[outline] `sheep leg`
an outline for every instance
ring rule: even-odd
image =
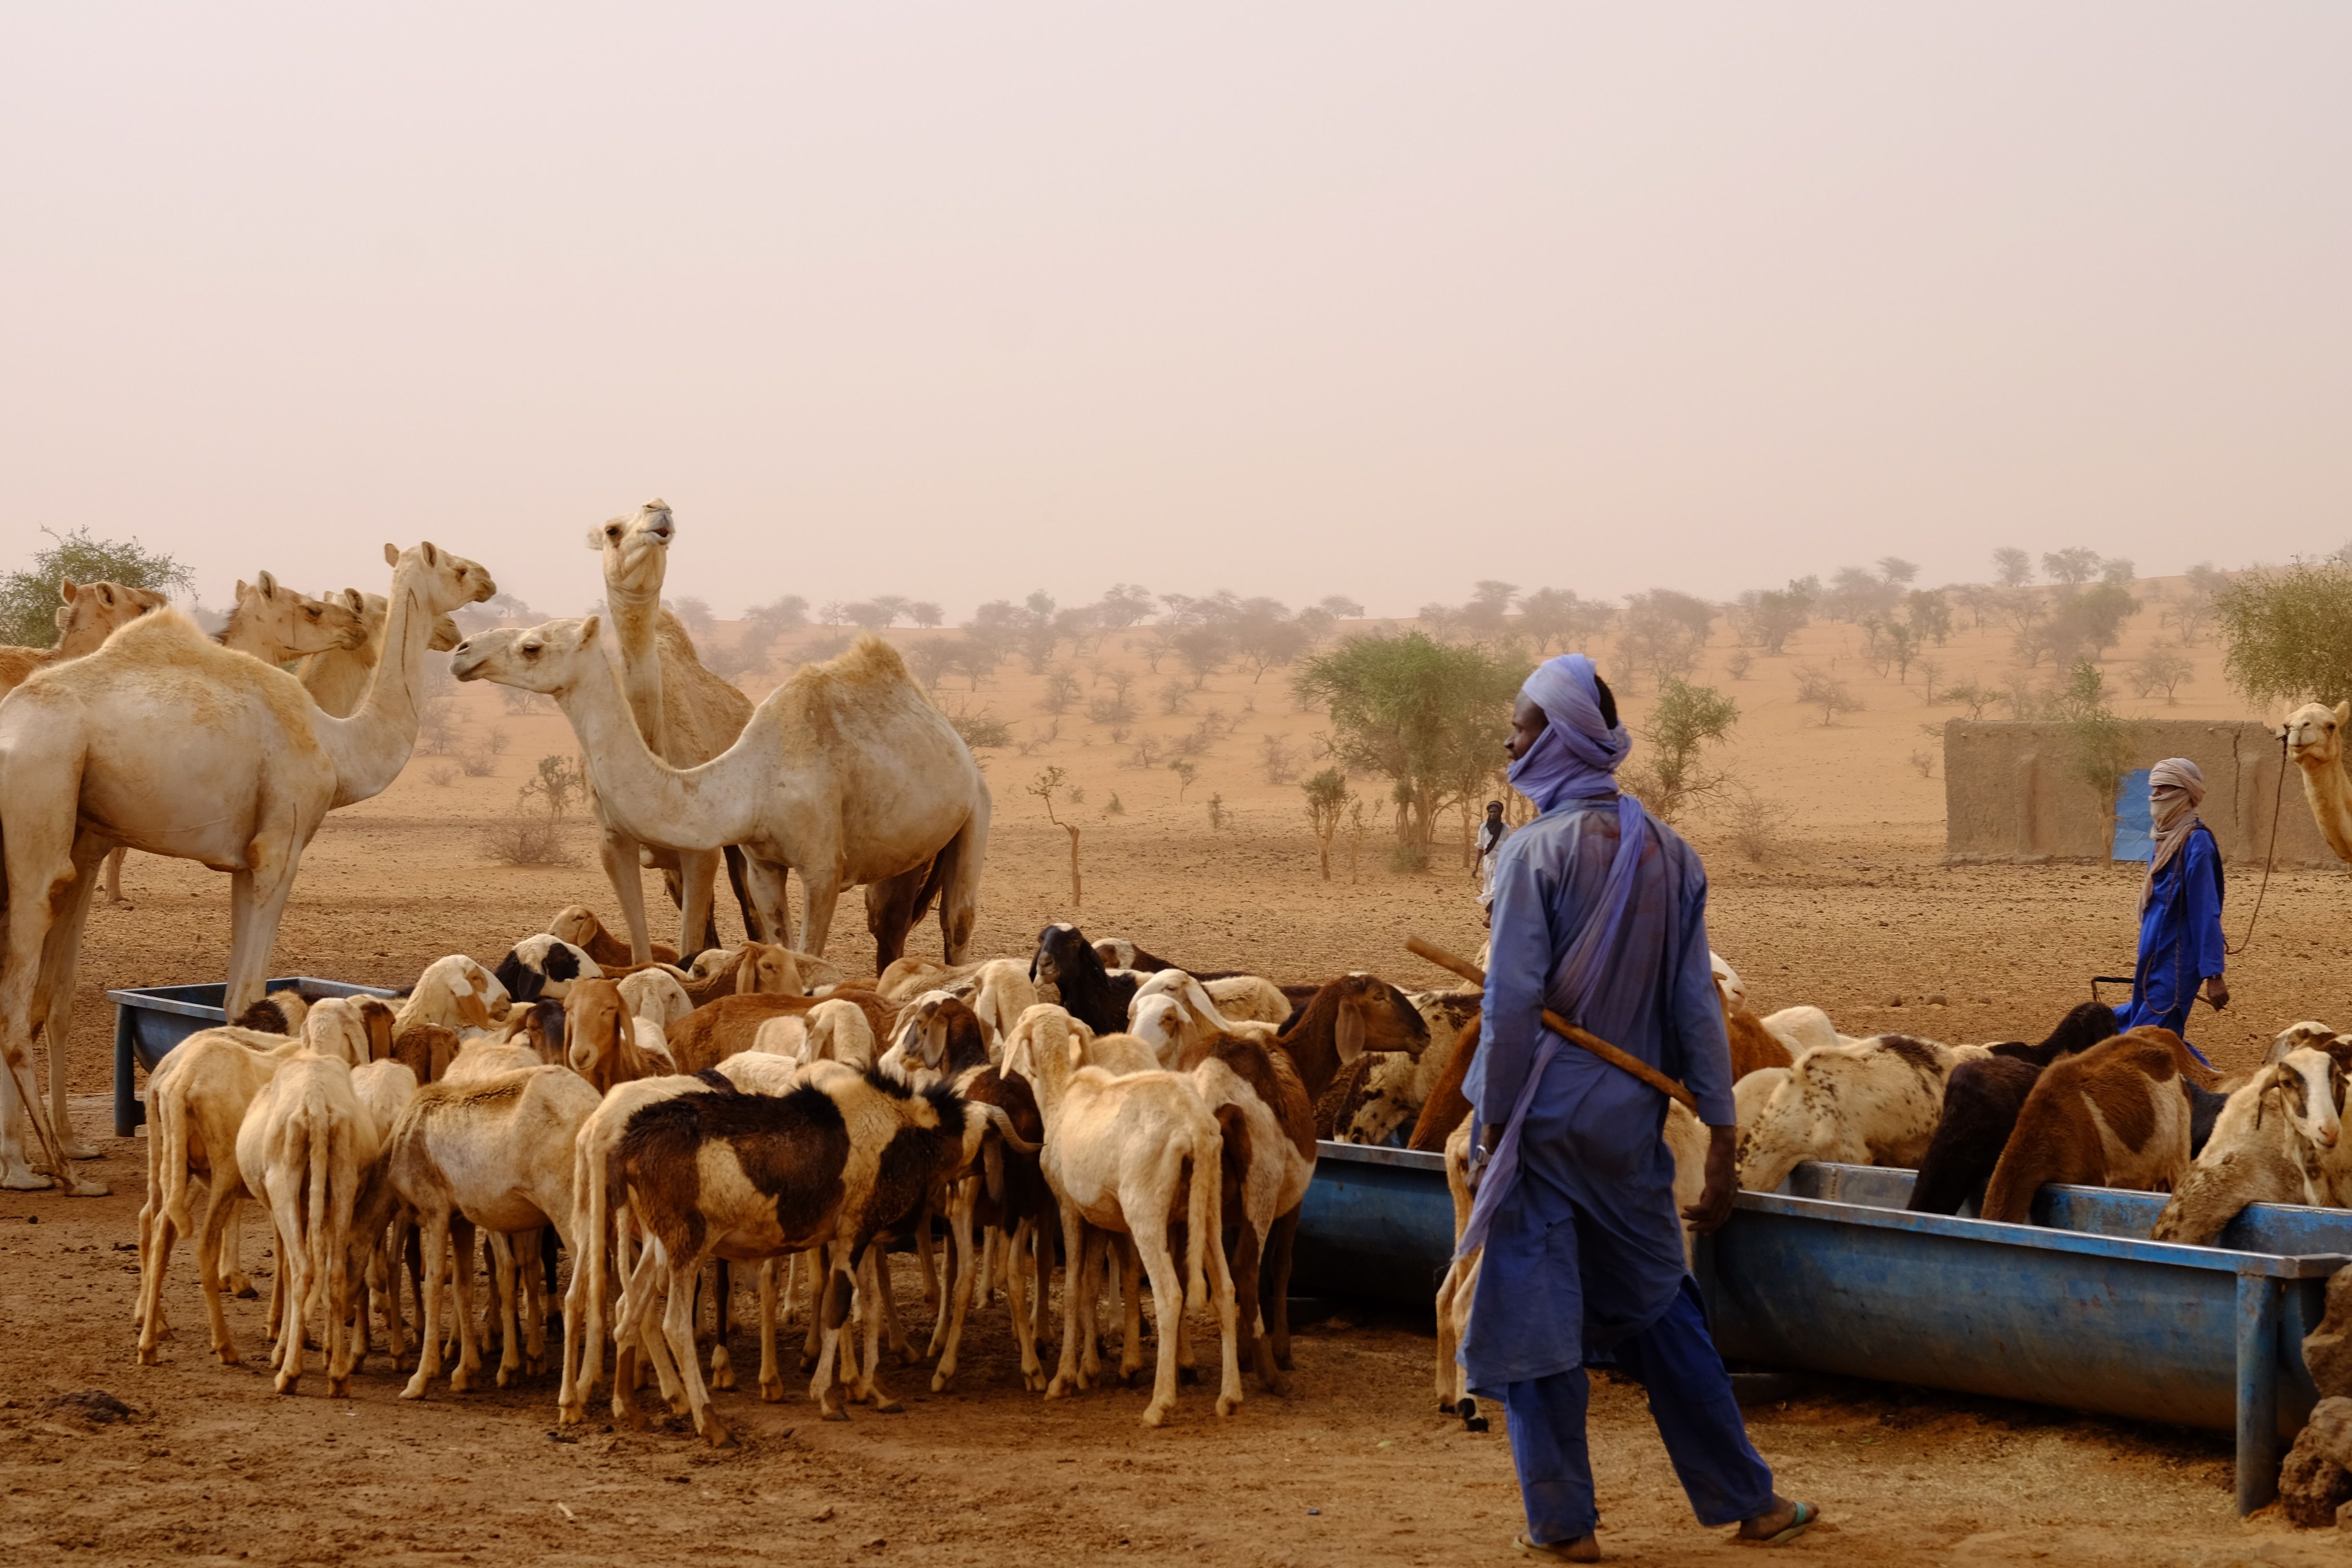
[[[822,1346],[810,1395],[819,1404],[822,1420],[848,1420],[838,1359],[844,1320],[846,1316],[852,1284],[851,1277],[828,1248],[822,1253],[824,1269],[821,1286],[812,1294],[822,1295],[822,1307],[814,1315],[820,1326]]]
[[[1273,1355],[1276,1365],[1284,1372],[1294,1370],[1287,1308],[1288,1289],[1300,1211],[1296,1207],[1275,1220],[1266,1251],[1266,1265],[1261,1276],[1261,1297],[1266,1331],[1273,1342]]]
[[[1124,1336],[1119,1372],[1121,1384],[1131,1384],[1135,1373],[1141,1369],[1142,1304],[1140,1289],[1144,1268],[1137,1239],[1131,1236],[1110,1237],[1111,1246],[1116,1249],[1123,1293],[1122,1308]],[[1156,1334],[1162,1342],[1181,1347],[1182,1325],[1181,1314],[1172,1320],[1162,1311],[1157,1313]]]
[[[168,1215],[156,1214],[152,1230],[142,1235],[142,1276],[135,1316],[139,1328],[136,1363],[150,1366],[158,1363],[157,1343],[163,1325],[161,1306],[161,1296],[177,1232]]]
[[[498,1327],[502,1345],[500,1360],[494,1378],[498,1387],[508,1387],[521,1369],[521,1360],[517,1295],[519,1284],[515,1254],[510,1237],[507,1233],[484,1232],[484,1239],[489,1255],[488,1270],[498,1314]]]
[[[988,1226],[982,1230],[980,1237],[981,1256],[978,1279],[979,1305],[984,1309],[994,1305],[999,1283],[999,1274],[1007,1265],[1000,1243],[1003,1234],[999,1226]]]
[[[872,1245],[871,1251],[879,1282],[877,1296],[881,1313],[881,1326],[887,1330],[891,1349],[897,1352],[903,1365],[916,1365],[920,1359],[905,1331],[895,1302],[895,1291],[887,1247],[877,1241]]]
[[[1235,1278],[1228,1268],[1220,1236],[1213,1233],[1203,1238],[1204,1267],[1211,1300],[1217,1313],[1221,1344],[1221,1380],[1215,1412],[1221,1416],[1228,1415],[1244,1402],[1239,1357],[1239,1312]],[[1245,1223],[1242,1227],[1244,1246],[1255,1247],[1255,1230]]]
[[[801,1357],[801,1371],[813,1372],[818,1363],[822,1337],[822,1310],[820,1300],[822,1293],[827,1287],[829,1272],[826,1256],[822,1247],[810,1249],[801,1255],[811,1260],[806,1303],[806,1326]]]
[[[449,1240],[450,1216],[443,1212],[422,1215],[421,1231],[422,1258],[427,1261],[419,1280],[421,1336],[417,1366],[399,1397],[413,1400],[422,1398],[431,1380],[440,1373],[443,1346],[443,1294],[437,1287],[442,1258]]]
[[[1063,1310],[1063,1337],[1056,1372],[1045,1391],[1045,1398],[1051,1399],[1065,1395],[1074,1383],[1081,1390],[1087,1385],[1079,1360],[1080,1310],[1087,1276],[1084,1265],[1087,1245],[1082,1220],[1072,1206],[1062,1205],[1061,1213],[1066,1266]],[[1088,1345],[1091,1350],[1091,1324],[1087,1326]]]
[[[1013,1266],[1008,1270],[1006,1288],[1012,1326],[1020,1360],[1024,1389],[1034,1392],[1041,1380],[1032,1321],[1028,1313],[1024,1275],[1019,1268],[1021,1240],[1029,1224],[1026,1219],[1017,1222],[1013,1235],[1000,1248]],[[992,1226],[989,1232],[992,1238],[999,1232]]]
[[[543,1375],[547,1368],[547,1336],[548,1304],[552,1295],[544,1268],[530,1268],[531,1258],[519,1259],[518,1267],[529,1311],[523,1323],[526,1374],[534,1377]],[[557,1233],[554,1226],[541,1226],[541,1259],[545,1258],[544,1241]]]
[[[289,1270],[282,1233],[277,1232],[273,1216],[273,1255],[276,1266],[272,1272],[272,1284],[266,1324],[266,1333],[275,1345],[282,1336],[284,1330],[285,1304],[285,1284]]]
[[[864,1289],[870,1290],[882,1304],[882,1312],[867,1312],[865,1333],[865,1360],[855,1397],[856,1403],[869,1404],[879,1413],[900,1413],[904,1408],[880,1384],[880,1337],[886,1317],[895,1331],[896,1312],[890,1306],[890,1289],[886,1251],[879,1242],[869,1244],[857,1273]]]
[[[475,1253],[477,1227],[460,1212],[452,1212],[448,1220],[452,1253],[457,1261],[453,1279],[456,1328],[458,1349],[457,1364],[449,1376],[448,1384],[451,1393],[467,1393],[475,1386],[481,1364],[481,1351],[475,1326],[473,1257]]]
[[[791,1259],[763,1258],[759,1278],[761,1364],[759,1384],[762,1402],[778,1403],[783,1398],[782,1380],[777,1363],[777,1310],[779,1292],[778,1274],[780,1260],[787,1271],[782,1289],[789,1298]]]
[[[958,1355],[977,1275],[984,1272],[984,1262],[975,1257],[972,1240],[972,1221],[977,1194],[969,1182],[958,1195],[950,1211],[951,1253],[956,1268],[952,1287],[953,1300],[943,1347],[934,1345],[940,1353],[931,1385],[934,1392],[942,1392],[951,1383],[958,1366]]]
[[[923,1289],[922,1302],[925,1309],[935,1313],[935,1338],[946,1315],[947,1306],[940,1286],[940,1272],[933,1258],[934,1241],[929,1222],[929,1214],[927,1207],[916,1226],[915,1247]]]
[[[274,1299],[284,1304],[278,1322],[274,1387],[280,1394],[295,1393],[302,1371],[311,1284],[310,1249],[304,1243],[300,1183],[295,1184],[291,1191],[273,1194],[271,1205],[277,1237],[277,1281],[283,1287]],[[331,1335],[331,1322],[326,1331]]]
[[[663,1317],[663,1329],[685,1384],[686,1396],[696,1429],[714,1447],[730,1447],[735,1439],[712,1411],[696,1352],[696,1284],[703,1258],[690,1256],[672,1264],[669,1280],[669,1297]]]
[[[218,1263],[222,1235],[236,1207],[215,1190],[207,1209],[198,1238],[198,1282],[207,1310],[213,1349],[225,1364],[236,1364],[238,1360],[224,1309]]]
[[[356,1358],[365,1355],[366,1322],[363,1295],[357,1332],[351,1324],[354,1272],[352,1252],[353,1192],[351,1179],[337,1181],[330,1194],[329,1237],[341,1239],[342,1245],[323,1248],[327,1269],[328,1343],[325,1348],[329,1397],[348,1397],[350,1378]],[[356,1174],[347,1140],[351,1136],[346,1129],[340,1133],[342,1157],[337,1163],[344,1171]]]
[[[1150,1281],[1159,1330],[1153,1394],[1140,1419],[1148,1426],[1162,1426],[1177,1395],[1177,1327],[1183,1316],[1183,1281],[1170,1251],[1163,1214],[1143,1213],[1132,1236],[1134,1249]]]
[[[585,1403],[601,1371],[604,1315],[589,1253],[575,1253],[573,1275],[563,1300],[558,1405],[559,1426],[579,1424],[583,1418]],[[602,1251],[604,1237],[589,1236],[587,1245]],[[586,1227],[580,1225],[575,1233],[585,1235]],[[575,1225],[580,1216],[575,1209]]]
[[[709,1360],[710,1372],[709,1384],[714,1390],[730,1391],[737,1386],[729,1345],[732,1287],[731,1270],[728,1259],[720,1258],[714,1263],[712,1275],[713,1339]]]
[[[634,1399],[643,1350],[640,1331],[652,1288],[650,1279],[656,1250],[649,1247],[640,1250],[623,1281],[614,1318],[615,1356],[611,1410],[616,1424],[641,1428],[646,1419]]]
[[[1231,1281],[1237,1304],[1237,1354],[1250,1362],[1264,1389],[1279,1395],[1288,1394],[1288,1382],[1273,1359],[1270,1339],[1257,1331],[1259,1309],[1259,1277],[1264,1253],[1264,1240],[1255,1226],[1245,1222],[1238,1228]],[[1211,1249],[1222,1256],[1222,1248],[1212,1241]]]

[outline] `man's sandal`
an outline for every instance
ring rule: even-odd
[[[1770,1537],[1750,1537],[1739,1534],[1734,1538],[1741,1543],[1769,1547],[1776,1547],[1792,1542],[1808,1531],[1821,1517],[1819,1509],[1809,1503],[1799,1501],[1793,1504],[1794,1512],[1790,1524]]]
[[[1542,1559],[1568,1563],[1592,1563],[1601,1561],[1597,1541],[1591,1535],[1574,1542],[1549,1543],[1534,1542],[1524,1531],[1515,1536],[1513,1544],[1519,1552]]]

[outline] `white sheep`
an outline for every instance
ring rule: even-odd
[[[2306,1190],[2305,1149],[2334,1150],[2340,1138],[2341,1068],[2326,1051],[2292,1046],[2230,1094],[2203,1146],[2170,1196],[2151,1232],[2152,1239],[2209,1246],[2244,1207],[2256,1203],[2295,1204],[2326,1201]]]
[[[1092,1277],[1087,1261],[1101,1249],[1089,1232],[1129,1235],[1150,1279],[1160,1331],[1158,1370],[1143,1424],[1162,1425],[1176,1396],[1176,1323],[1181,1313],[1208,1294],[1219,1314],[1223,1354],[1218,1413],[1227,1415],[1243,1401],[1237,1358],[1235,1300],[1221,1248],[1214,1244],[1221,1209],[1221,1145],[1216,1121],[1191,1083],[1179,1075],[1150,1070],[1120,1077],[1082,1064],[1084,1045],[1062,1008],[1040,1005],[1022,1016],[1005,1047],[1005,1070],[1027,1078],[1036,1094],[1047,1134],[1040,1166],[1062,1209],[1066,1256],[1081,1280]],[[1083,1335],[1088,1362],[1095,1362],[1093,1324],[1080,1320],[1087,1291],[1066,1289],[1061,1363],[1045,1394],[1049,1399],[1088,1385],[1092,1373],[1078,1356]],[[1168,1224],[1180,1200],[1187,1215],[1187,1255],[1181,1268],[1168,1247]]]
[[[1945,1083],[1952,1065],[1984,1047],[1953,1047],[1896,1035],[1873,1037],[1852,1045],[1817,1047],[1800,1055],[1742,1133],[1738,1158],[1739,1184],[1751,1190],[1774,1190],[1798,1163],[1806,1160],[1916,1167],[1933,1136],[1941,1110]]]

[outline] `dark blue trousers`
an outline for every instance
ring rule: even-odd
[[[1686,1277],[1674,1303],[1654,1325],[1613,1347],[1616,1368],[1645,1385],[1654,1419],[1699,1522],[1712,1528],[1769,1512],[1774,1496],[1771,1473],[1749,1442],[1727,1375],[1709,1336],[1694,1285]],[[1539,1544],[1565,1542],[1593,1532],[1598,1522],[1586,1435],[1589,1388],[1586,1371],[1579,1369],[1507,1385],[1505,1392],[1508,1435],[1526,1510],[1528,1539]]]

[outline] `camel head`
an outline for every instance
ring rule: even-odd
[[[2328,766],[2340,761],[2343,729],[2352,719],[2352,702],[2339,703],[2333,708],[2315,702],[2299,709],[2286,718],[2283,731],[2290,759],[2305,770]]]
[[[340,597],[325,600],[313,598],[278,584],[271,574],[263,570],[253,584],[238,580],[226,638],[241,632],[253,635],[286,651],[287,658],[363,647],[368,629],[361,615]]]
[[[57,647],[61,656],[70,658],[94,649],[113,631],[167,602],[160,594],[111,582],[78,584],[68,578],[60,583],[61,604],[55,615],[59,636]]]
[[[589,670],[604,673],[598,644],[601,618],[592,616],[583,620],[559,619],[529,628],[496,628],[465,638],[453,652],[449,669],[457,681],[482,680],[556,697],[568,693]]]
[[[394,567],[397,583],[404,567],[414,567],[421,577],[422,606],[435,618],[435,637],[441,635],[441,619],[465,605],[489,600],[499,590],[489,573],[478,563],[425,542],[404,552],[388,542],[383,548],[385,562]],[[456,632],[454,622],[447,629]]]
[[[625,598],[657,602],[666,574],[667,551],[675,537],[676,526],[670,509],[656,498],[643,504],[631,517],[612,519],[588,533],[587,546],[602,553],[604,574],[609,595],[616,602]]]

